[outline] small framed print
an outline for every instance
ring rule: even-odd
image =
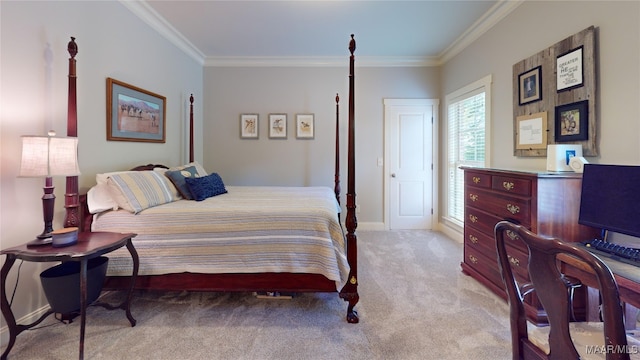
[[[314,139],[314,114],[296,114],[296,139]]]
[[[588,125],[589,121],[588,116],[588,100],[584,100],[577,102],[564,105],[556,106],[555,111],[555,142],[563,142],[588,140]]]
[[[541,66],[537,66],[537,67],[523,73],[518,76],[519,92],[519,105],[523,105],[529,103],[537,101],[542,100],[542,92],[541,81],[542,77],[541,70]]]
[[[241,114],[240,119],[240,137],[243,139],[258,139],[258,122],[259,118],[258,114]]]
[[[582,86],[583,86],[583,47],[581,46],[557,57],[556,64],[556,76],[557,92],[565,91]]]
[[[516,118],[517,122],[516,149],[525,149],[529,150],[536,149],[546,149],[547,145],[547,112],[534,113],[536,114],[519,116]]]
[[[287,139],[287,114],[269,114],[269,138],[274,139]]]

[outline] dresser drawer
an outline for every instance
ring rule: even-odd
[[[487,257],[476,249],[465,244],[464,251],[464,262],[484,276],[484,277],[497,286],[504,289],[504,285],[497,262],[497,255],[492,258]]]
[[[513,271],[516,275],[519,281],[528,281],[529,278],[528,273],[528,253],[524,252],[518,248],[515,248],[507,244],[507,255]]]
[[[474,248],[491,258],[496,258],[497,256],[496,244],[495,237],[480,231],[470,226],[465,226],[464,233],[464,240],[465,244]]]
[[[531,213],[530,208],[531,200],[527,198],[512,197],[505,195],[499,195],[494,192],[468,187],[465,194],[468,205],[481,209],[497,216],[503,219],[511,219],[528,226],[530,223]]]
[[[503,219],[499,218],[494,215],[489,214],[483,211],[479,210],[474,207],[467,206],[465,209],[465,227],[470,226],[485,234],[489,236],[494,236],[494,228],[497,223]]]
[[[531,180],[525,179],[516,178],[500,176],[492,176],[492,189],[503,192],[525,196],[531,196]]]
[[[465,184],[468,186],[472,186],[486,188],[491,188],[492,184],[492,178],[490,174],[478,173],[473,172],[465,171]]]

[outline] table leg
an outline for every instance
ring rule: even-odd
[[[87,264],[88,260],[84,257],[80,262],[80,305],[81,317],[80,332],[79,355],[79,359],[82,360],[84,359],[84,343],[85,335],[86,319],[87,297]]]
[[[18,330],[15,318],[13,314],[6,296],[6,279],[8,274],[16,259],[15,257],[9,254],[6,258],[5,262],[0,273],[1,280],[0,283],[1,288],[0,291],[1,292],[0,297],[1,311],[7,323],[10,338],[7,347],[1,356],[2,360],[6,359],[15,342],[16,337],[18,333]]]
[[[133,263],[133,269],[132,273],[131,282],[128,293],[126,303],[126,315],[130,322],[132,327],[136,326],[136,321],[133,317],[131,313],[130,308],[133,292],[139,268],[139,257],[136,250],[132,243],[132,239],[130,237],[127,242],[126,246],[132,257]]]
[[[6,279],[10,270],[16,259],[15,255],[7,254],[5,262],[0,273],[0,305],[2,313],[7,323],[10,338],[6,348],[2,355],[0,357],[1,360],[6,360],[9,353],[15,343],[16,338],[20,333],[33,327],[42,322],[45,318],[54,312],[50,309],[42,315],[42,316],[32,323],[27,325],[17,324],[6,295]]]

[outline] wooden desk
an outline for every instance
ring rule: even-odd
[[[603,256],[598,256],[611,270],[618,285],[621,302],[622,301],[636,309],[628,311],[627,321],[627,325],[633,324],[634,329],[636,320],[634,315],[629,313],[635,313],[640,307],[640,267],[611,259]],[[571,276],[579,279],[582,283],[590,288],[597,289],[598,285],[594,274],[589,270],[579,261],[573,258],[565,256],[560,257],[562,264],[562,270],[567,276]],[[588,320],[596,321],[598,315],[597,311],[598,304],[597,292],[592,292],[588,299]]]
[[[126,246],[132,256],[133,262],[132,278],[127,298],[122,304],[115,306],[101,303],[97,304],[110,310],[117,309],[122,309],[126,311],[126,315],[132,327],[136,325],[136,320],[131,316],[130,307],[133,289],[139,266],[139,258],[131,240],[136,234],[131,233],[125,234],[104,232],[86,233],[79,233],[77,244],[65,247],[53,247],[49,245],[28,248],[26,244],[2,250],[0,254],[6,255],[6,260],[0,272],[0,296],[1,310],[9,329],[10,338],[7,347],[1,356],[2,360],[6,359],[15,342],[17,335],[26,330],[38,324],[54,311],[50,310],[33,323],[27,325],[17,324],[6,295],[6,278],[16,259],[35,262],[75,261],[80,262],[80,313],[81,317],[79,351],[79,359],[84,359],[84,341],[86,318],[87,296],[87,264],[89,260],[110,252],[122,247]]]

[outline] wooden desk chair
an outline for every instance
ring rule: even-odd
[[[621,359],[630,360],[629,349],[623,323],[623,312],[619,297],[617,285],[610,270],[602,261],[592,254],[569,243],[562,242],[556,239],[541,237],[531,232],[524,227],[507,221],[501,221],[495,227],[495,234],[499,265],[508,297],[511,327],[513,359],[577,359],[604,358],[608,360]],[[558,254],[565,254],[581,260],[593,270],[598,279],[602,300],[602,313],[603,323],[570,323],[571,305],[569,294],[569,289],[573,284],[560,272],[557,258]],[[529,252],[528,266],[530,283],[519,284],[512,271],[507,253],[510,246],[505,244],[505,234],[510,238],[519,237],[528,248]],[[523,304],[523,297],[531,291],[535,291],[547,314],[549,326],[537,327],[527,322]]]

